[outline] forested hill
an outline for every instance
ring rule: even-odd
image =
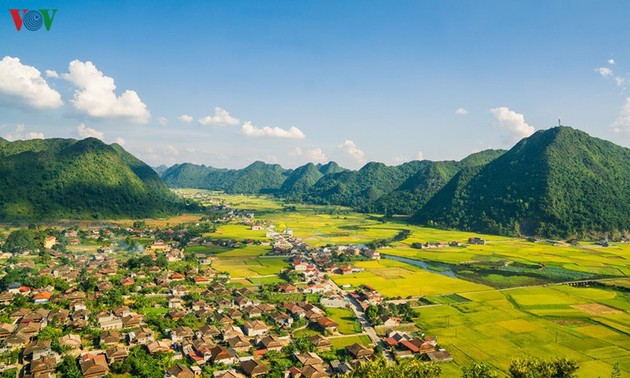
[[[335,162],[330,162],[324,165],[309,163],[293,170],[285,170],[278,165],[256,162],[243,169],[222,169],[188,163],[178,164],[164,170],[161,177],[168,186],[179,188],[194,188],[223,191],[234,194],[273,194],[289,200],[323,204],[350,206],[362,211],[371,211],[411,215],[427,202],[430,197],[447,183],[450,178],[463,168],[487,163],[505,151],[499,150],[487,150],[470,156],[461,161],[432,162],[427,160],[419,161],[412,161],[396,166],[388,166],[382,163],[372,162],[357,170],[349,170],[342,168]]]
[[[73,139],[40,139],[10,142],[0,139],[0,220],[41,220],[61,218],[80,218],[87,219],[113,217],[144,217],[176,212],[181,209],[181,203],[168,189],[157,174],[151,168],[116,144],[108,145],[94,137],[78,141]]]
[[[630,230],[630,150],[607,141],[592,137],[581,131],[563,126],[537,132],[528,138],[522,140],[506,153],[485,165],[462,170],[443,188],[432,197],[424,207],[417,212],[415,219],[425,224],[503,234],[541,235],[567,238],[605,232],[612,234]]]

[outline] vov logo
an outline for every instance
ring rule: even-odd
[[[22,14],[20,15],[20,9],[9,9],[10,12],[17,31],[20,31],[23,25],[28,31],[38,31],[43,25],[48,32],[49,32],[58,9],[44,9],[34,10],[22,9]]]

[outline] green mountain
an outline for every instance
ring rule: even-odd
[[[630,150],[571,128],[563,126],[537,132],[528,138],[523,139],[507,152],[484,166],[464,168],[445,186],[415,215],[415,219],[426,224],[503,234],[539,235],[565,238],[605,232],[630,230]]]
[[[161,176],[169,167],[163,164],[156,167],[152,167],[155,172],[159,175]]]
[[[168,189],[157,174],[148,166],[116,144],[108,145],[95,138],[90,138],[79,141],[72,139],[43,139],[9,142],[0,140],[0,220],[34,220],[62,218],[143,217],[173,212],[181,208],[179,200]]]
[[[241,170],[237,174],[237,179],[226,191],[230,193],[256,194],[261,193],[273,193],[280,189],[287,177],[291,172],[291,170],[286,170],[277,164],[268,164],[260,161],[256,161],[247,167]]]
[[[419,170],[410,177],[401,185],[393,191],[385,195],[378,200],[376,204],[376,209],[380,212],[387,214],[399,214],[410,215],[414,213],[429,201],[434,194],[447,184],[454,175],[462,169],[486,164],[505,152],[502,150],[488,150],[473,154],[458,162],[454,161],[438,161],[436,162],[424,160]]]
[[[297,168],[289,175],[281,186],[280,193],[285,196],[298,196],[302,194],[312,187],[315,183],[321,179],[324,175],[312,162]]]
[[[346,171],[346,169],[339,166],[336,162],[332,161],[324,165],[319,164],[316,166],[318,169],[322,174],[323,175],[327,175],[341,172]]]
[[[207,166],[188,163],[177,164],[165,170],[162,175],[162,179],[168,186],[178,188],[192,188],[223,191],[228,193],[247,194],[272,193],[278,190],[291,172],[276,164],[269,164],[258,161],[243,169],[219,169]]]
[[[375,201],[385,194],[394,190],[419,169],[423,163],[419,161],[412,161],[396,166],[388,166],[382,163],[370,162],[357,171],[345,171],[324,176],[303,196],[305,201],[320,204],[333,204],[353,207],[365,211],[373,211]]]

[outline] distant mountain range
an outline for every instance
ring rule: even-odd
[[[630,228],[630,150],[568,127],[561,126],[538,132],[520,142],[508,151],[488,150],[473,154],[460,161],[412,161],[394,167],[372,161],[358,170],[345,170],[333,162],[323,165],[307,164],[292,170],[283,168],[276,164],[256,162],[243,169],[222,169],[186,163],[159,170],[165,183],[172,187],[188,187],[247,194],[272,194],[289,200],[320,204],[351,206],[360,211],[384,213],[388,215],[409,215],[413,221],[428,225],[511,235],[540,235],[558,237],[571,237],[605,233],[627,233]]]
[[[0,215],[0,220],[8,221],[21,220],[31,221],[63,218],[88,219],[114,217],[146,217],[175,212],[181,208],[180,200],[166,187],[154,170],[116,144],[108,145],[97,139],[91,138],[79,141],[72,139],[41,139],[10,142],[0,137]]]
[[[271,194],[290,201],[353,207],[359,211],[409,216],[412,222],[433,226],[510,235],[538,235],[552,237],[613,236],[628,235],[630,228],[630,150],[568,127],[563,126],[537,132],[522,140],[508,151],[488,150],[473,154],[460,161],[412,161],[396,166],[370,162],[358,170],[343,169],[335,161],[324,165],[309,163],[295,169],[285,169],[280,166],[257,161],[243,169],[222,169],[187,163],[152,169],[116,144],[108,145],[93,137],[79,141],[71,139],[53,139],[10,142],[0,137],[0,220],[39,220],[65,218],[148,217],[181,211],[183,204],[166,188],[198,188],[244,194]]]

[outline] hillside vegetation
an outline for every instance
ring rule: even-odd
[[[72,139],[43,139],[9,142],[2,140],[0,144],[0,220],[34,220],[62,218],[145,217],[174,212],[182,208],[180,202],[168,189],[157,174],[148,166],[127,152],[119,145],[107,145],[94,137],[79,141]]]

